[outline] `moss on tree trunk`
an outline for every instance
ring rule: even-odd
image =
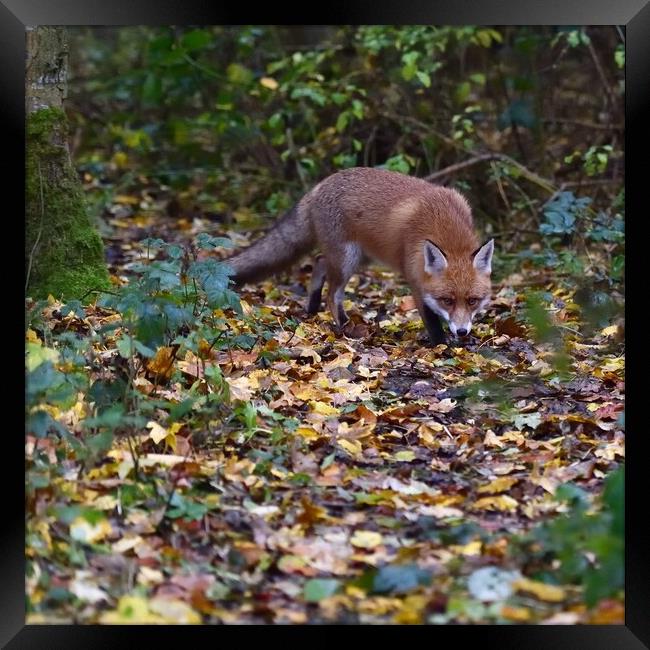
[[[28,41],[28,47],[33,44],[32,58],[28,60],[26,170],[26,254],[27,295],[36,298],[46,297],[50,294],[68,299],[82,297],[88,290],[107,288],[109,284],[102,242],[87,213],[81,185],[71,161],[67,141],[67,119],[60,105],[65,89],[65,57],[60,55],[53,61],[38,61],[39,54],[60,51],[65,41],[58,28],[38,28]],[[59,101],[53,101],[58,88]]]

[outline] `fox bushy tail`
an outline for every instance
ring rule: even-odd
[[[305,212],[300,205],[296,205],[281,217],[269,231],[250,246],[229,258],[223,261],[236,271],[232,278],[237,286],[263,279],[290,266],[302,256],[311,250],[315,242],[312,226]]]

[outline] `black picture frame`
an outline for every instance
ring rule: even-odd
[[[18,183],[5,185],[3,195],[14,194],[18,215],[24,208],[24,187],[19,180],[24,169],[24,91],[25,25],[60,25],[275,24],[490,24],[616,25],[625,26],[626,48],[626,119],[625,142],[627,211],[630,252],[626,260],[626,286],[643,281],[642,250],[641,225],[649,219],[646,195],[649,143],[647,121],[650,116],[650,0],[407,0],[330,0],[308,17],[302,7],[288,3],[268,3],[255,8],[200,0],[112,0],[0,0],[0,112],[4,133],[2,155],[19,174]],[[383,639],[388,643],[408,640],[439,643],[441,632],[456,642],[475,642],[482,647],[619,649],[650,647],[649,551],[650,541],[644,525],[646,485],[644,475],[648,435],[643,427],[643,356],[636,352],[643,350],[641,301],[632,301],[626,308],[626,337],[637,342],[634,354],[627,357],[628,389],[640,397],[626,400],[626,416],[631,434],[627,439],[626,482],[626,625],[610,626],[445,626],[418,628],[399,626],[368,626],[342,630],[365,643]],[[206,634],[222,634],[227,629],[221,626],[146,627],[25,625],[24,542],[24,492],[24,475],[18,470],[11,479],[4,472],[0,585],[0,643],[7,648],[109,648],[121,643],[131,648],[142,642],[152,644],[178,633],[185,644],[210,641]],[[261,642],[297,640],[310,632],[309,626],[274,626],[270,633],[263,629]],[[24,440],[15,429],[5,432],[5,466],[21,467],[17,460],[24,454]],[[239,645],[253,628],[236,628],[234,637]],[[18,318],[15,335],[24,335]],[[326,632],[335,635],[340,629],[333,625]]]

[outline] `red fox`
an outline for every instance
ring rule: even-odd
[[[340,329],[348,319],[342,305],[346,284],[362,262],[370,258],[381,262],[402,274],[410,286],[414,300],[433,345],[447,341],[439,317],[447,322],[452,335],[464,337],[470,332],[474,316],[486,307],[491,295],[491,267],[494,245],[493,239],[480,246],[473,228],[472,213],[467,201],[459,192],[399,173],[375,168],[350,168],[335,173],[317,184],[257,242],[224,261],[233,268],[235,285],[261,279],[289,266],[317,245],[321,252],[315,261],[309,290],[308,313],[313,314],[320,310],[323,285],[328,282],[327,306]]]

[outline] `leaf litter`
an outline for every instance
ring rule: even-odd
[[[71,393],[65,405],[46,404],[30,422],[26,442],[28,485],[27,537],[29,622],[122,623],[247,623],[622,622],[618,600],[601,600],[595,610],[585,606],[582,586],[551,583],[524,558],[510,552],[514,538],[566,512],[567,504],[556,493],[566,483],[578,486],[593,502],[602,493],[604,478],[624,462],[624,356],[616,325],[585,335],[563,332],[570,368],[559,368],[553,347],[537,340],[521,314],[526,295],[511,289],[507,276],[495,287],[496,300],[467,343],[427,347],[417,313],[400,280],[371,266],[349,284],[351,325],[338,337],[326,312],[307,318],[303,307],[309,261],[284,276],[242,290],[243,316],[231,310],[219,312],[230,342],[225,347],[203,339],[192,349],[174,344],[133,350],[114,310],[84,303],[82,313],[64,313],[65,305],[51,298],[26,336],[28,370],[55,368],[65,376],[69,366],[56,336],[67,332],[78,338],[104,330],[84,363],[91,388]],[[141,228],[118,223],[112,245],[121,251],[112,270],[116,285],[127,283],[132,265],[146,254]],[[183,245],[205,230],[246,240],[198,217],[181,229],[161,217],[163,223],[147,222],[149,232]],[[119,409],[122,389],[109,393],[126,376],[147,405],[142,418]],[[213,413],[193,412],[192,401],[220,395]],[[80,459],[74,444],[90,435],[86,442],[93,453]],[[566,311],[563,323],[578,332],[577,314]],[[544,290],[561,293],[550,278],[543,278]],[[69,431],[54,442],[48,434],[59,427]],[[103,426],[111,426],[115,437],[101,439]]]

